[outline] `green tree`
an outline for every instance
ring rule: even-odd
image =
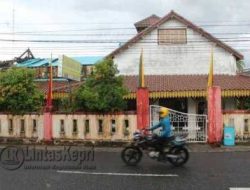
[[[102,61],[95,65],[93,73],[89,76],[86,80],[73,94],[73,101],[76,109],[81,110],[91,111],[104,112],[111,112],[123,110],[126,106],[126,103],[123,98],[127,93],[127,89],[123,88],[123,81],[121,76],[116,76],[119,72],[117,68],[114,64],[112,59],[107,59]]]
[[[248,97],[243,97],[241,98],[237,98],[237,109],[244,110],[250,110],[250,98]]]
[[[6,71],[0,73],[0,107],[1,111],[7,111],[12,113],[13,114],[23,114],[27,112],[37,111],[41,110],[44,98],[42,92],[40,92],[35,84],[34,79],[35,74],[33,70],[24,68],[13,68]]]

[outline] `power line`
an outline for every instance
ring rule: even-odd
[[[15,32],[14,34],[16,35],[25,36],[133,36],[137,33],[34,33],[30,32],[26,33],[22,32]],[[250,33],[246,32],[245,33],[241,32],[237,33],[229,33],[226,32],[222,33],[210,33],[213,35],[250,35]],[[12,34],[14,33],[7,32],[0,32],[0,35],[14,35]],[[188,36],[200,36],[200,34],[196,33],[198,34],[185,34]],[[170,34],[167,36],[177,36],[180,34]],[[162,35],[166,35],[164,34],[159,34],[159,36]]]
[[[112,30],[135,30],[135,27],[103,27],[104,28],[99,27],[97,28],[90,28],[76,29],[54,30],[49,30],[45,31],[41,30],[37,31],[32,31],[30,32],[35,32],[39,33],[43,32],[47,32],[66,31],[64,32],[69,31],[100,31],[104,30],[108,31]],[[199,27],[245,27],[250,26],[250,22],[246,23],[230,24],[221,24],[223,23],[217,24],[203,24],[197,26]],[[27,33],[30,31],[20,31],[20,32]],[[38,25],[40,25],[39,23]]]
[[[123,40],[125,39],[118,40],[120,39],[112,40],[30,40],[14,39],[16,40],[8,39],[0,39],[0,41],[7,42],[27,42],[44,43],[101,43],[124,43],[128,42]],[[232,39],[224,38],[227,39],[222,41],[224,42],[250,42],[250,39]],[[145,40],[138,42],[139,41],[133,43],[157,43],[158,43],[158,39],[151,39],[149,40]],[[198,40],[188,40],[188,43],[206,43],[210,41]],[[132,43],[134,42],[130,42]]]

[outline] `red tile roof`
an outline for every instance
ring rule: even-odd
[[[201,91],[206,90],[208,77],[207,75],[146,75],[145,78],[145,83],[148,88],[150,92],[157,92],[190,91],[194,90],[197,91]],[[214,75],[214,85],[219,86],[224,90],[250,90],[250,76],[232,75]],[[136,92],[138,84],[138,76],[124,76],[124,85],[132,92]]]
[[[147,27],[152,25],[159,21],[161,18],[156,15],[154,15],[154,14],[142,20],[137,22],[134,24],[136,28],[137,27]]]
[[[66,93],[64,92],[68,93],[71,90],[73,90],[79,86],[82,82],[77,82],[71,81],[73,82],[61,81],[53,81],[53,92]],[[37,81],[36,83],[38,87],[42,92],[47,93],[48,89],[48,81],[39,81],[39,82]]]
[[[207,81],[208,75],[145,75],[145,83],[151,92],[175,91],[206,90],[207,86]],[[214,85],[221,86],[222,90],[250,90],[250,76],[236,75],[214,75]],[[69,83],[65,81],[53,81],[53,92],[69,92],[69,89],[73,90],[80,86],[84,82],[73,82]],[[138,84],[138,76],[132,75],[123,76],[124,86],[128,88],[132,92],[136,92]],[[44,92],[47,92],[48,87],[48,83],[44,81],[45,82],[37,82],[38,87]]]
[[[216,38],[210,34],[186,19],[173,11],[172,11],[158,21],[144,30],[142,31],[132,38],[127,42],[109,54],[107,57],[113,57],[117,54],[126,49],[130,46],[139,41],[145,35],[156,29],[162,24],[169,20],[174,19],[175,19],[182,23],[188,27],[199,33],[204,37],[213,42],[218,46],[229,52],[235,56],[237,60],[239,60],[243,59],[244,56],[240,53],[223,42]]]

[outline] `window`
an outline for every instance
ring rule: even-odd
[[[98,131],[99,133],[103,133],[103,120],[99,119],[98,122],[99,126],[98,124]]]
[[[35,119],[33,119],[33,133],[36,132],[37,132],[37,120]]]
[[[86,134],[90,132],[89,123],[89,119],[86,119],[85,122],[85,132]]]
[[[111,133],[115,133],[116,131],[116,121],[115,120],[111,120]]]
[[[60,121],[60,133],[65,133],[64,122],[64,120],[62,118]]]
[[[73,119],[73,133],[77,133],[78,132],[77,121],[76,119]]]
[[[159,29],[158,32],[158,44],[183,44],[187,43],[187,40],[186,29]]]
[[[129,126],[129,121],[130,120],[126,119],[125,118],[124,123],[125,128],[128,128]]]
[[[127,136],[129,135],[129,121],[130,120],[126,119],[124,121],[124,135]]]
[[[244,119],[244,132],[247,133],[249,132],[248,123],[248,119]]]
[[[10,134],[13,133],[13,120],[11,119],[9,119],[9,132]]]
[[[25,133],[25,120],[23,119],[19,120],[21,121],[21,133]]]

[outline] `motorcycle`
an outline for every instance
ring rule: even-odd
[[[158,139],[159,139],[157,135],[148,133],[146,129],[142,129],[141,131],[136,131],[133,135],[133,141],[130,145],[125,147],[122,151],[121,153],[121,157],[124,163],[129,166],[134,166],[138,164],[141,160],[143,155],[143,152],[147,154],[151,159],[154,159],[161,162],[169,162],[173,165],[177,167],[184,165],[188,160],[189,158],[189,153],[186,147],[186,139],[187,135],[183,135],[173,136],[173,138],[168,142],[161,144],[160,143],[161,149],[160,151],[159,148],[159,143]]]

